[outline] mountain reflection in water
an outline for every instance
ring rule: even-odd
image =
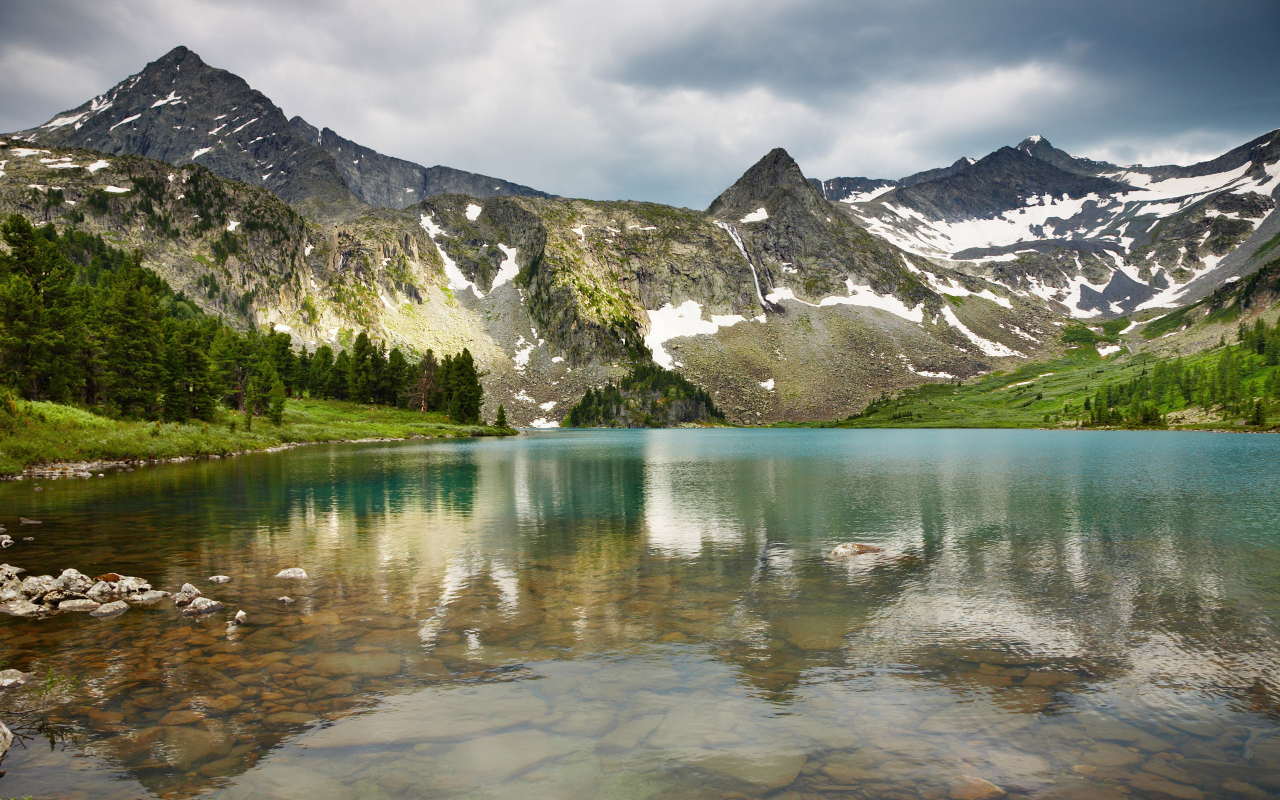
[[[71,736],[29,741],[6,756],[0,796],[303,798],[528,797],[987,797],[1001,790],[1047,797],[1250,797],[1280,790],[1280,727],[1276,726],[1277,621],[1280,603],[1280,479],[1273,467],[1273,437],[1118,432],[737,431],[538,432],[513,440],[326,446],[226,460],[153,467],[100,480],[0,485],[1,525],[42,518],[36,541],[8,549],[7,561],[37,575],[66,569],[139,575],[170,592],[191,581],[230,612],[193,622],[164,604],[103,621],[69,613],[41,621],[0,616],[0,663],[80,681],[40,719]],[[883,552],[835,562],[823,554],[841,540],[876,544]],[[30,687],[0,694],[0,719],[33,701]],[[273,577],[293,565],[308,571],[302,582]],[[248,612],[248,626],[227,627],[236,609]]]

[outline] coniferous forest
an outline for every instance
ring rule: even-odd
[[[287,399],[305,397],[341,400],[445,413],[458,424],[478,424],[483,398],[480,377],[469,350],[438,360],[430,350],[414,360],[361,332],[349,347],[338,352],[325,344],[312,353],[294,348],[287,332],[239,331],[210,316],[141,264],[140,256],[110,246],[100,237],[70,229],[60,235],[51,224],[37,229],[18,214],[3,221],[0,232],[10,252],[0,254],[0,386],[22,398],[78,405],[117,418],[184,422],[192,420],[214,421],[221,408],[243,414],[246,424],[261,415],[280,425]]]

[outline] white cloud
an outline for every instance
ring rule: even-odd
[[[999,31],[1004,12],[975,11],[968,31],[955,29],[946,14],[971,15],[943,4],[932,10],[942,19],[929,30],[925,12],[887,12],[875,5],[829,22],[838,9],[815,0],[793,0],[745,7],[739,0],[647,0],[604,4],[585,0],[480,0],[464,3],[387,0],[299,0],[268,4],[239,0],[137,0],[126,5],[50,0],[23,7],[8,36],[0,35],[0,67],[11,80],[0,91],[0,120],[14,128],[34,126],[96,95],[180,43],[189,46],[210,64],[238,73],[286,111],[392,156],[486,173],[564,195],[644,199],[702,207],[769,149],[783,145],[814,178],[856,175],[895,177],[989,151],[1038,131],[1058,145],[1081,143],[1078,154],[1123,161],[1183,161],[1217,153],[1244,140],[1214,134],[1097,140],[1056,136],[1058,129],[1113,131],[1106,125],[1081,126],[1080,119],[1134,106],[1135,88],[1104,69],[1107,52],[1080,37],[1093,34],[1094,23],[1050,46],[1019,46],[1028,37]]]

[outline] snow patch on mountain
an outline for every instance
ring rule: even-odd
[[[474,283],[466,278],[453,260],[448,255],[440,244],[435,240],[436,236],[443,232],[442,228],[435,224],[432,215],[423,213],[420,217],[420,225],[428,234],[436,248],[444,264],[444,269],[449,287],[455,293],[464,291],[469,288],[477,298],[483,298],[484,294]]]
[[[519,274],[519,268],[515,261],[518,249],[499,243],[497,247],[503,251],[505,257],[499,266],[499,270],[490,287],[490,292],[502,285],[511,281]]]
[[[955,328],[976,345],[983,354],[993,357],[1026,357],[1020,352],[1012,349],[1001,343],[989,340],[976,334],[961,322],[949,306],[943,306],[942,316],[950,326]]]
[[[702,307],[696,301],[688,300],[677,307],[669,303],[656,310],[646,310],[650,325],[650,330],[643,340],[652,353],[654,362],[668,369],[681,365],[662,347],[665,342],[675,338],[699,335],[714,335],[721,327],[729,327],[747,320],[741,315],[711,315],[710,321],[702,319]]]

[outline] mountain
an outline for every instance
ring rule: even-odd
[[[839,199],[865,228],[900,247],[972,275],[988,278],[1023,296],[1042,298],[1064,313],[1079,317],[1112,316],[1196,301],[1228,281],[1257,269],[1254,251],[1280,230],[1280,218],[1274,214],[1280,181],[1280,131],[1273,131],[1212,160],[1190,166],[1124,167],[1067,154],[1039,135],[1026,138],[1016,148],[1004,147],[978,161],[962,159],[941,173],[920,181],[924,173]],[[867,179],[832,179],[823,186],[855,185]]]
[[[441,194],[464,194],[479,198],[510,196],[550,197],[547,193],[499,179],[442,166],[426,168],[412,162],[384,155],[340,136],[326,126],[322,131],[296,115],[289,124],[331,156],[345,184],[358,196],[370,205],[400,209],[415,204],[425,198]]]
[[[731,422],[844,418],[886,392],[930,382],[964,379],[1060,353],[1069,316],[1106,318],[1204,296],[1264,262],[1280,237],[1275,197],[1280,170],[1280,136],[1261,137],[1207,163],[1188,167],[1120,167],[1064,154],[1041,137],[897,180],[839,179],[812,182],[782,147],[766,153],[702,212],[650,203],[567,200],[483,176],[386,157],[283,112],[241,80],[180,47],[97,99],[10,140],[0,136],[0,213],[104,235],[116,246],[139,250],[148,266],[202,308],[242,327],[270,325],[304,347],[347,347],[361,333],[412,354],[471,351],[484,378],[487,417],[503,403],[513,424],[553,424],[590,389],[620,380],[637,363],[656,363],[703,387]]]
[[[704,213],[649,203],[516,196],[480,198],[454,194],[434,196],[405,209],[369,208],[361,215],[310,221],[265,188],[223,178],[196,162],[180,166],[141,157],[0,141],[0,212],[107,236],[115,245],[142,251],[144,263],[202,308],[241,326],[268,326],[290,333],[297,345],[347,347],[359,332],[411,353],[472,351],[483,373],[488,418],[503,403],[513,424],[554,424],[587,390],[621,378],[634,362],[652,362],[675,369],[705,389],[732,422],[843,417],[881,394],[923,382],[967,377],[1058,348],[1054,316],[1041,300],[1020,298],[994,283],[937,265],[877,238],[860,227],[844,205],[827,202],[784,150],[774,150],[753,166]]]
[[[368,205],[403,208],[436,193],[463,192],[480,197],[508,195],[546,196],[535,190],[490,177],[439,166],[430,168],[380,154],[339,136],[326,128],[321,132],[297,116],[291,122],[279,107],[236,75],[207,65],[192,50],[179,46],[103,94],[37,127],[9,135],[41,147],[88,148],[115,155],[138,155],[179,165],[198,163],[227,178],[269,189],[287,202],[317,208]]]

